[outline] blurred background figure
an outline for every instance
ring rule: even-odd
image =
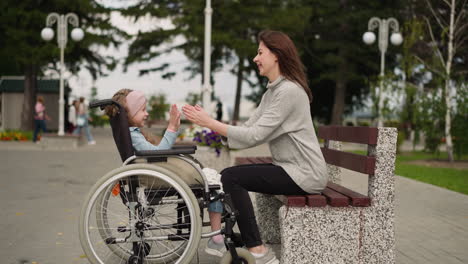
[[[69,126],[67,130],[68,133],[73,133],[74,129],[75,130],[77,123],[76,125],[77,117],[77,108],[78,102],[77,100],[73,100],[73,102],[69,105],[68,114],[68,118]]]
[[[216,120],[218,121],[222,121],[223,113],[223,105],[219,99],[216,105]]]
[[[36,102],[35,106],[34,127],[33,142],[37,141],[38,132],[39,133],[41,129],[43,133],[47,132],[46,124],[46,120],[50,120],[46,113],[46,108],[44,105],[44,100],[43,96],[38,96]]]
[[[88,108],[84,101],[85,99],[84,97],[80,97],[79,101],[76,108],[77,114],[76,127],[73,133],[73,134],[77,135],[81,135],[82,131],[83,130],[84,130],[87,138],[88,144],[89,145],[95,145],[96,143],[93,138],[90,131],[89,125],[89,121]]]

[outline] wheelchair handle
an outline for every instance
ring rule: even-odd
[[[102,109],[103,111],[106,106],[114,104],[119,107],[120,110],[121,106],[121,105],[115,101],[111,99],[105,99],[101,100],[96,100],[91,102],[90,101],[89,108],[93,108],[100,107],[101,111]]]

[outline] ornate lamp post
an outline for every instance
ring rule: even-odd
[[[211,0],[206,0],[206,6],[204,11],[205,15],[205,24],[204,47],[204,73],[203,77],[202,96],[202,102],[203,106],[206,110],[209,105],[211,92],[212,91],[212,87],[210,83],[211,51],[211,19],[213,11],[211,7]]]
[[[77,15],[73,13],[69,13],[65,15],[60,15],[56,13],[50,13],[46,19],[46,26],[41,32],[41,36],[44,40],[49,41],[54,37],[54,32],[51,26],[55,23],[57,23],[57,39],[58,45],[60,49],[60,82],[59,105],[59,124],[58,135],[63,137],[64,133],[64,83],[63,76],[65,71],[64,56],[64,50],[66,46],[68,37],[67,38],[68,30],[68,23],[72,24],[75,28],[71,31],[71,36],[74,41],[80,41],[84,37],[84,33],[82,29],[78,28],[79,24],[79,20]]]
[[[385,63],[385,55],[388,46],[388,42],[389,28],[391,28],[392,32],[390,40],[393,45],[399,45],[403,42],[403,38],[399,31],[399,25],[398,21],[394,18],[382,19],[376,17],[372,17],[368,23],[368,32],[364,33],[363,38],[364,42],[369,45],[373,44],[376,38],[375,33],[371,32],[377,28],[379,29],[379,39],[378,43],[381,54],[381,60],[380,83],[379,93],[378,112],[378,125],[379,127],[383,126],[383,120],[381,112],[383,107],[383,94],[384,86],[383,82]]]

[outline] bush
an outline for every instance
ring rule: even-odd
[[[92,121],[88,122],[94,127],[102,127],[110,123],[109,121],[109,117],[106,115],[96,115],[92,117]]]

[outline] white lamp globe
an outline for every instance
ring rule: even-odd
[[[391,37],[390,39],[392,44],[397,46],[401,44],[403,42],[403,38],[401,34],[399,33],[392,33]]]
[[[370,45],[374,43],[376,39],[376,37],[374,33],[372,32],[367,32],[363,34],[363,39],[364,43],[367,43],[365,44]]]
[[[80,28],[74,28],[71,33],[71,36],[74,41],[79,41],[83,39],[84,35],[84,33],[82,29]]]
[[[50,28],[47,27],[45,28],[41,31],[41,35],[42,39],[46,41],[51,41],[49,40],[53,39],[54,35],[54,31]]]

